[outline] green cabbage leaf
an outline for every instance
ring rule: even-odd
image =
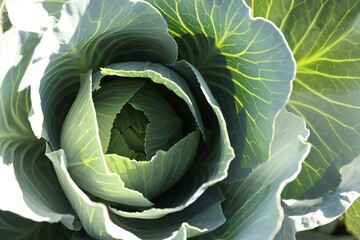
[[[297,68],[293,91],[286,108],[300,116],[306,121],[311,133],[309,140],[313,147],[309,155],[304,162],[301,173],[295,181],[288,185],[283,193],[284,198],[299,200],[299,210],[308,207],[307,211],[297,211],[293,209],[297,204],[291,202],[292,207],[288,214],[295,222],[295,231],[301,231],[319,226],[332,221],[344,213],[359,196],[358,177],[347,172],[352,168],[357,168],[360,154],[360,130],[359,126],[360,114],[360,44],[359,40],[360,26],[360,2],[351,0],[342,2],[334,1],[292,1],[246,1],[253,9],[253,16],[261,16],[272,21],[280,28],[291,48],[297,63]],[[350,219],[356,217],[356,210],[360,211],[357,203],[347,215]],[[318,203],[315,208],[323,214],[315,214],[316,210],[313,206],[314,202]],[[351,221],[344,221],[352,225],[351,229],[357,229]],[[299,221],[300,217],[307,223],[307,227]]]

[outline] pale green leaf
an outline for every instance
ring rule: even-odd
[[[96,117],[96,113],[92,99],[91,82],[91,70],[89,73],[82,75],[80,90],[77,97],[68,114],[64,122],[61,134],[60,146],[64,150],[67,159],[66,164],[67,170],[78,186],[90,193],[100,198],[117,203],[120,203],[132,206],[147,207],[153,204],[140,193],[129,189],[124,186],[124,183],[118,175],[110,172],[107,166],[101,144],[99,134],[99,129]]]
[[[124,182],[127,187],[142,193],[147,199],[152,199],[164,192],[174,185],[185,173],[191,165],[197,152],[199,143],[200,133],[199,131],[194,131],[174,145],[167,151],[160,150],[148,161],[141,161],[141,162],[113,154],[105,155],[105,159],[109,168],[112,172],[117,173]]]
[[[196,0],[192,1],[180,0],[163,1],[159,0],[149,0],[163,15],[169,25],[169,31],[175,38],[179,46],[179,58],[188,61],[200,71],[213,93],[218,102],[225,117],[230,135],[231,142],[236,152],[236,158],[230,169],[229,181],[247,176],[243,168],[254,168],[268,159],[273,132],[273,127],[275,116],[285,104],[290,94],[291,82],[294,76],[294,61],[289,49],[283,37],[271,23],[262,19],[251,19],[248,7],[240,0],[231,1],[215,0]]]
[[[281,206],[281,193],[286,184],[295,179],[297,175],[300,171],[301,163],[309,152],[311,145],[305,142],[309,135],[309,131],[305,127],[305,122],[300,118],[285,110],[281,111],[276,119],[275,128],[275,135],[272,143],[270,156],[268,160],[257,168],[242,182],[222,185],[225,200],[222,206],[227,222],[217,231],[204,239],[219,239],[273,239],[276,234],[279,230],[284,216]]]
[[[108,209],[104,204],[92,201],[78,186],[73,180],[66,167],[67,161],[64,151],[60,150],[54,152],[48,147],[46,155],[50,158],[54,166],[56,174],[65,193],[81,222],[83,227],[88,234],[96,239],[129,239],[134,240],[139,239],[132,233],[125,230],[112,222],[109,216]]]

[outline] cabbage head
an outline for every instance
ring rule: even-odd
[[[360,168],[359,127],[360,1],[350,0],[340,7],[336,1],[281,1],[203,0],[6,0],[1,2],[0,74],[0,239],[276,239],[295,239],[295,233],[329,223],[344,213],[360,194],[360,179],[354,176]]]

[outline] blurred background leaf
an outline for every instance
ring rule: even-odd
[[[11,23],[8,17],[7,11],[5,7],[5,3],[4,0],[0,0],[0,34],[4,33],[6,31],[12,27]]]
[[[360,199],[358,198],[347,211],[345,214],[345,225],[348,230],[358,239],[360,239],[360,227],[359,229],[360,223]]]

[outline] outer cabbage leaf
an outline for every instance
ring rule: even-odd
[[[295,239],[295,233],[297,232],[315,228],[329,223],[333,221],[343,214],[360,195],[360,180],[358,176],[360,168],[360,157],[358,157],[353,161],[339,170],[342,177],[342,180],[338,188],[334,191],[322,197],[316,199],[300,200],[284,200],[283,206],[286,216],[285,221],[276,239],[283,240]]]
[[[84,73],[91,69],[97,69],[101,66],[105,66],[112,62],[135,60],[145,60],[162,63],[171,63],[175,61],[177,53],[175,41],[168,35],[166,23],[158,12],[146,2],[122,0],[88,1],[69,1],[63,5],[59,21],[52,27],[47,29],[34,53],[33,61],[29,69],[31,75],[22,81],[22,87],[31,84],[31,98],[34,112],[30,119],[35,135],[44,137],[50,141],[54,150],[59,148],[61,125],[77,93],[79,86],[80,74]]]
[[[297,61],[297,75],[295,80],[293,94],[288,105],[288,109],[302,116],[307,122],[312,134],[309,140],[314,146],[309,156],[304,163],[302,172],[296,180],[287,187],[284,193],[284,197],[291,198],[317,198],[331,191],[339,191],[340,178],[339,169],[343,166],[353,161],[360,153],[360,129],[359,125],[360,113],[360,18],[360,2],[356,0],[338,1],[333,0],[323,1],[252,1],[248,0],[249,5],[253,6],[255,16],[262,16],[274,21],[284,34],[290,45]],[[344,197],[334,194],[333,203],[326,200],[328,204],[334,204]],[[348,206],[349,202],[343,201],[343,212]],[[349,188],[347,193],[351,195],[354,189]],[[349,216],[353,214],[357,215],[353,211]]]
[[[80,227],[73,225],[74,218],[72,210],[67,200],[63,195],[62,190],[57,180],[50,161],[44,156],[45,150],[45,142],[36,138],[32,133],[28,117],[31,108],[29,95],[30,89],[19,91],[19,84],[31,59],[33,52],[39,41],[39,35],[32,33],[26,33],[12,29],[0,36],[0,87],[0,191],[4,193],[0,199],[0,209],[4,211],[10,211],[32,220],[39,221],[57,222],[62,221],[68,228],[77,229]]]
[[[283,210],[281,206],[281,193],[286,184],[296,178],[301,168],[301,163],[307,155],[310,149],[310,144],[305,142],[309,135],[309,131],[305,128],[305,124],[304,120],[297,116],[283,109],[276,118],[274,139],[271,146],[271,153],[268,161],[257,168],[242,182],[221,185],[224,190],[225,201],[222,204],[225,217],[227,219],[226,223],[216,231],[209,235],[214,239],[273,239],[276,234],[280,229],[284,216]],[[205,236],[204,239],[209,239],[209,236]]]
[[[164,1],[160,0],[149,0],[163,15],[169,26],[169,31],[175,38],[179,46],[179,58],[188,61],[198,69],[208,84],[218,102],[225,117],[232,145],[236,153],[236,158],[231,165],[228,180],[234,180],[243,178],[254,168],[268,159],[271,141],[273,137],[273,127],[275,116],[285,104],[290,94],[291,82],[294,76],[294,62],[289,49],[283,37],[271,23],[263,19],[252,19],[249,14],[249,8],[240,0],[231,1],[217,0],[204,1],[200,0],[187,1],[183,0]]]
[[[333,0],[309,1],[254,1],[247,2],[255,8],[253,15],[266,17],[275,22],[284,34],[294,54],[297,64],[297,72],[292,95],[287,107],[291,111],[302,116],[307,122],[312,134],[309,140],[314,146],[309,156],[304,163],[302,172],[297,180],[286,188],[285,197],[300,197],[304,198],[317,197],[334,189],[339,185],[340,177],[338,170],[344,165],[354,160],[360,153],[360,129],[359,125],[360,113],[360,44],[359,40],[360,22],[360,4],[358,0],[337,1]]]

